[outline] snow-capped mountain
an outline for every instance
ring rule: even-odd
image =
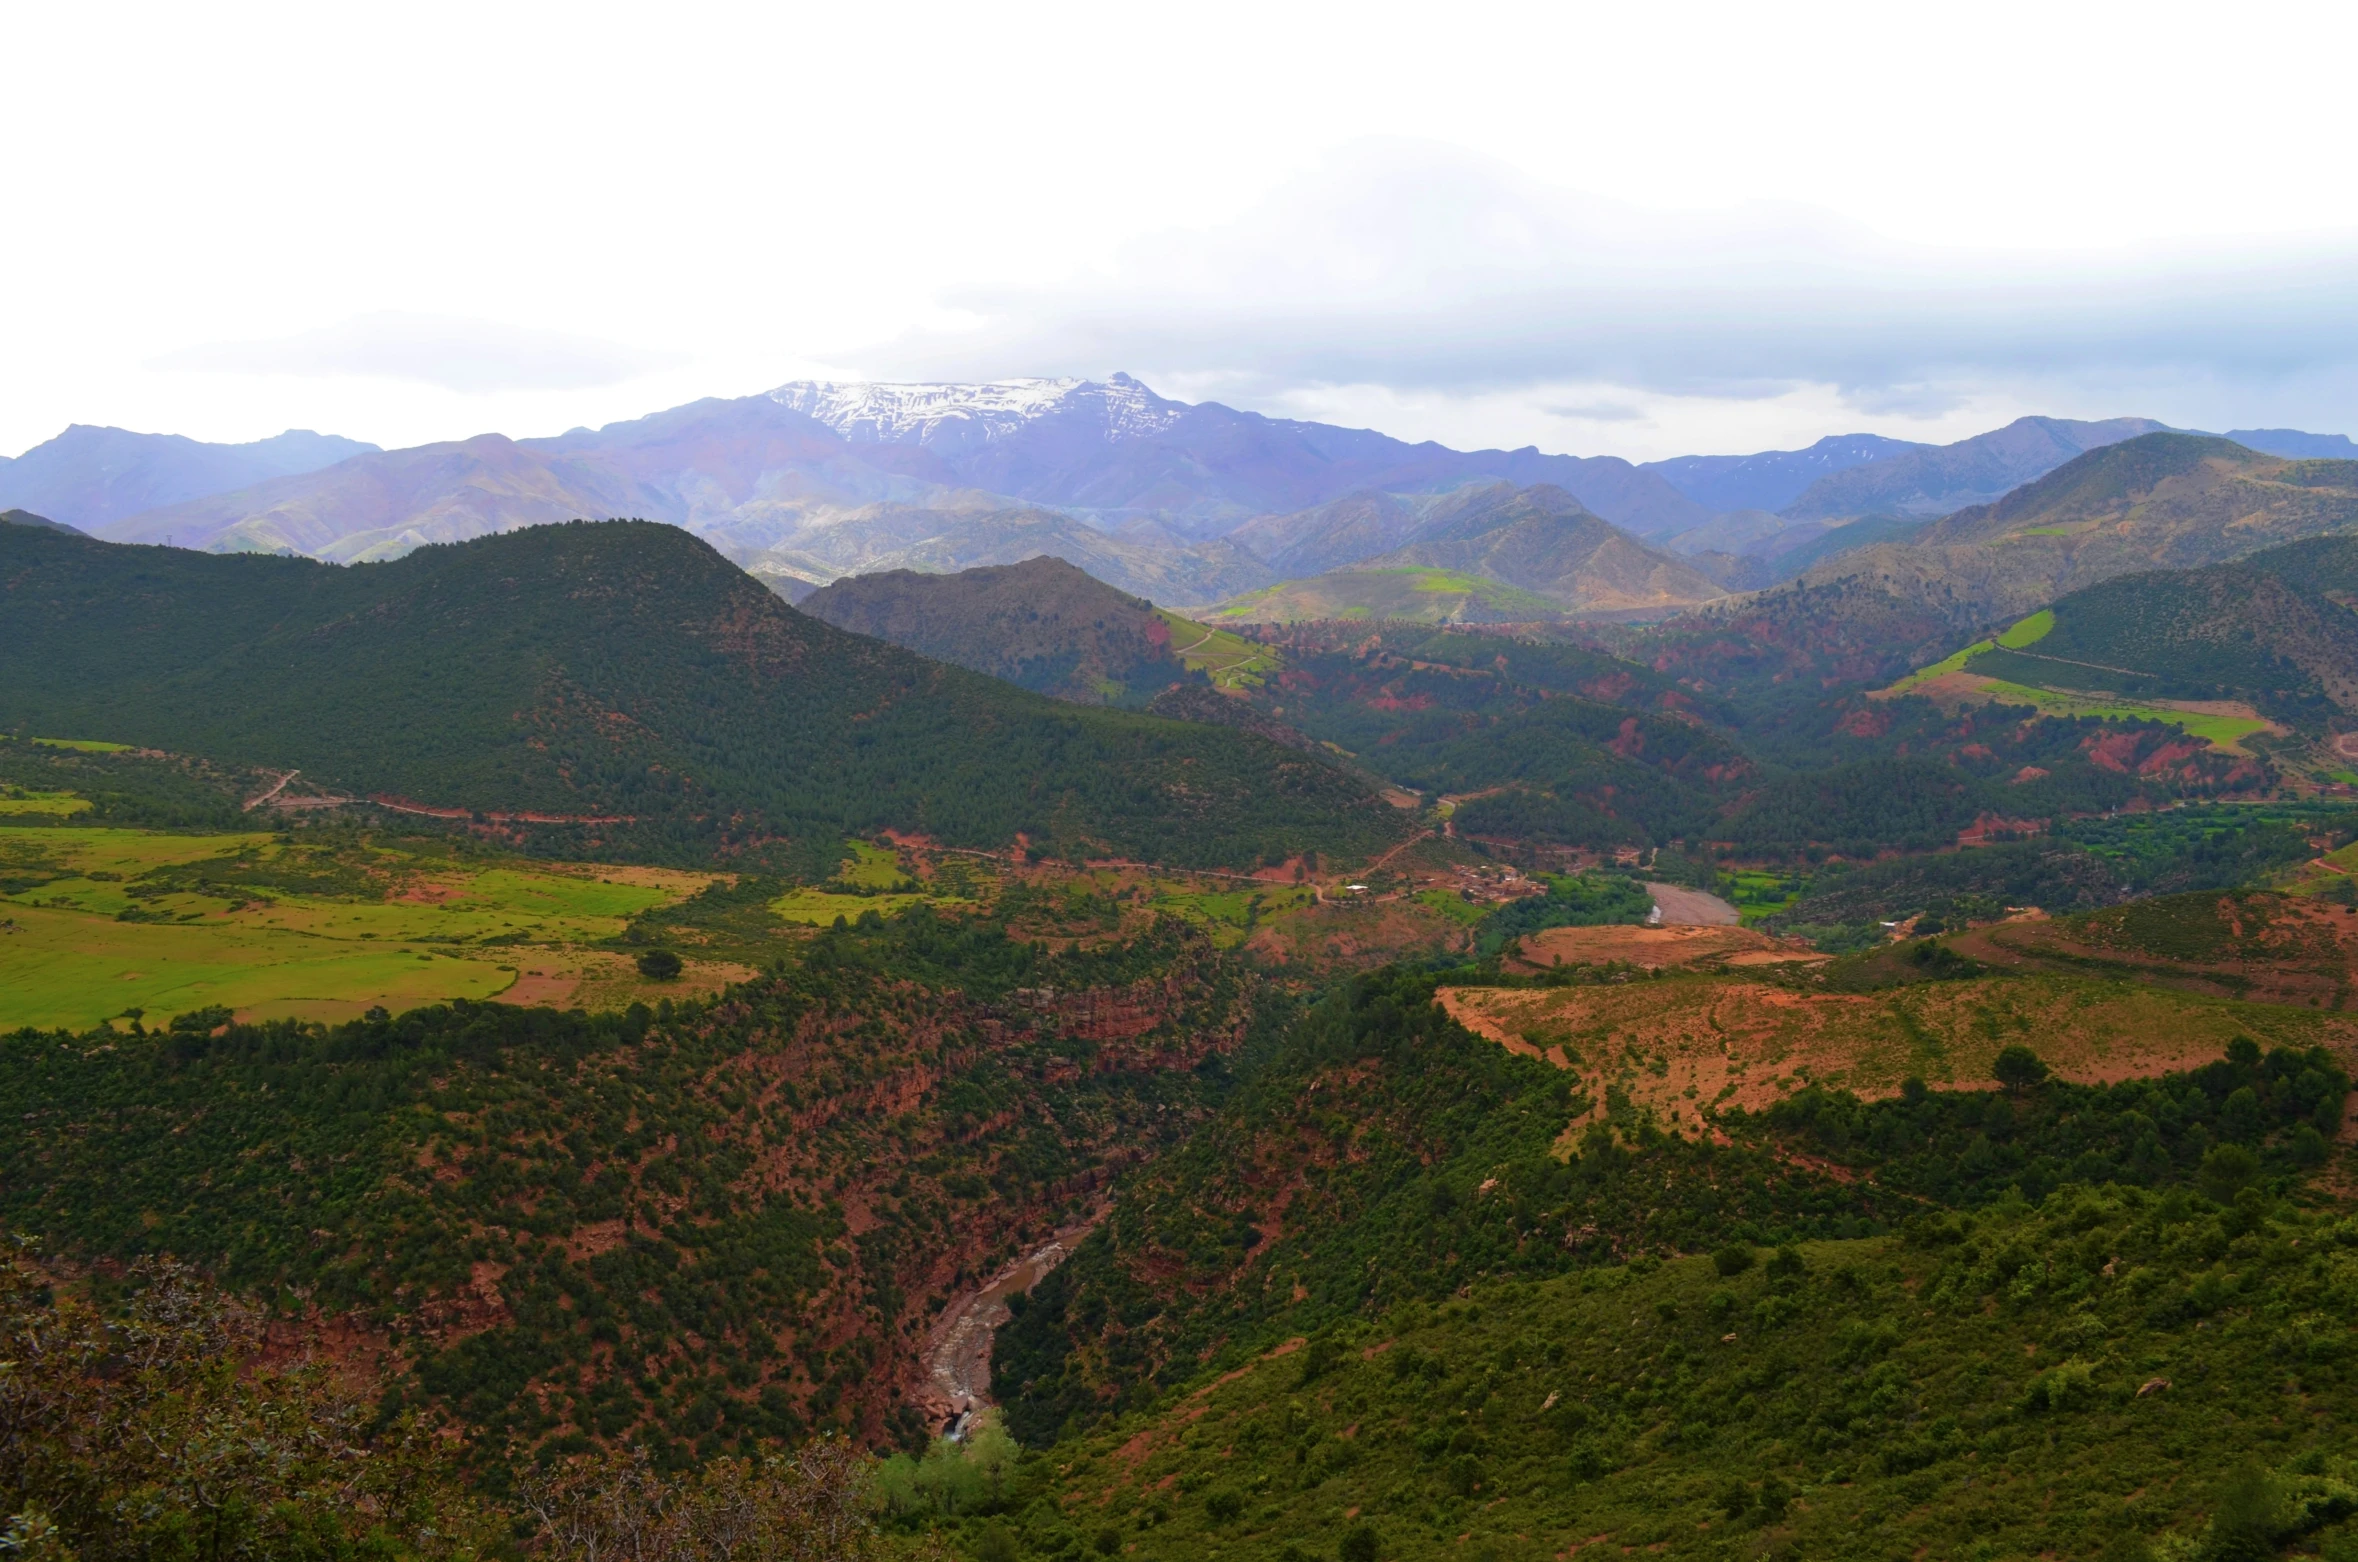
[[[1103,383],[1074,378],[1029,378],[967,385],[793,381],[768,393],[771,400],[821,422],[851,443],[892,443],[958,447],[1016,436],[1031,426],[1052,419],[1085,425],[1108,442],[1157,434],[1175,425],[1188,409],[1186,404],[1165,400],[1129,376],[1119,372]]]
[[[1355,430],[1164,398],[1126,374],[1104,380],[1030,379],[963,385],[793,383],[754,397],[700,401],[608,427],[516,442],[497,436],[366,456],[331,468],[112,521],[102,536],[226,549],[290,550],[341,562],[391,557],[414,547],[575,516],[659,518],[695,531],[740,563],[759,559],[798,580],[872,567],[879,558],[943,569],[998,559],[1003,547],[1043,547],[1129,591],[1184,603],[1247,588],[1268,565],[1226,535],[1256,516],[1296,513],[1356,493],[1434,495],[1473,481],[1557,484],[1611,522],[1647,536],[1690,529],[1707,514],[1660,478],[1616,459],[1545,455],[1536,450],[1462,452]]]

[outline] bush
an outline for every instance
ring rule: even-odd
[[[1339,1562],[1378,1562],[1381,1551],[1380,1537],[1372,1526],[1361,1523],[1348,1532],[1341,1543],[1339,1550]]]
[[[663,949],[645,951],[637,957],[636,966],[641,975],[651,980],[668,981],[678,979],[684,968],[680,956],[672,951]]]
[[[1755,1255],[1749,1244],[1732,1244],[1715,1251],[1712,1260],[1715,1268],[1721,1276],[1731,1278],[1752,1268],[1755,1262]]]

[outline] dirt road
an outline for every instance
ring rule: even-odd
[[[1735,926],[1740,924],[1740,916],[1736,907],[1724,900],[1704,892],[1683,887],[1656,883],[1648,883],[1643,886],[1653,895],[1661,926]]]

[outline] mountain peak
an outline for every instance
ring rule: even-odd
[[[1108,383],[1074,378],[1030,378],[974,383],[791,382],[768,393],[770,400],[811,417],[852,443],[969,445],[1004,439],[1047,418],[1065,418],[1099,426],[1106,439],[1151,434],[1169,426],[1187,410],[1186,405],[1165,400],[1128,375],[1117,372]]]

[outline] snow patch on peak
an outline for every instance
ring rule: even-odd
[[[971,384],[913,384],[793,381],[768,393],[771,400],[824,424],[855,443],[921,444],[990,442],[1013,435],[1046,418],[1065,415],[1083,423],[1097,422],[1108,442],[1165,430],[1186,411],[1184,404],[1165,401],[1124,373],[1105,383],[1072,378],[1030,378]]]

